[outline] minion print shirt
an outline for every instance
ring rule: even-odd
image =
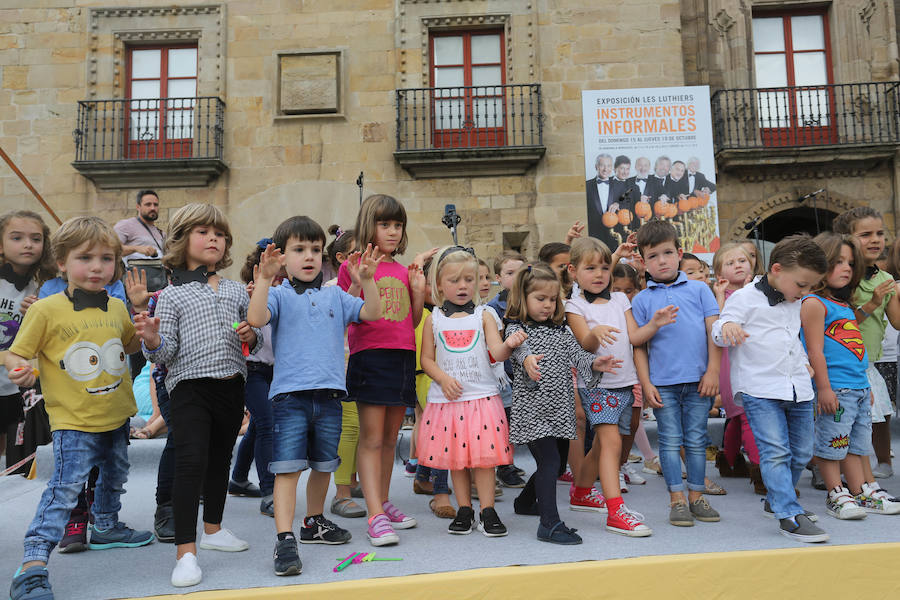
[[[124,303],[116,298],[109,298],[107,310],[88,308],[76,312],[71,301],[62,292],[37,301],[29,308],[10,351],[27,359],[38,357],[42,391],[52,430],[62,429],[98,433],[118,428],[137,411],[132,391],[127,356],[123,348],[133,337],[135,330]]]

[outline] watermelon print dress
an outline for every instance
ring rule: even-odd
[[[543,438],[555,438],[576,439],[576,427],[572,367],[576,369],[590,389],[598,386],[601,373],[594,373],[591,366],[596,356],[584,350],[569,329],[563,325],[511,322],[506,329],[506,337],[519,330],[524,330],[528,336],[526,343],[514,350],[512,356],[514,365],[513,394],[510,424],[510,442],[516,444],[525,444]],[[541,377],[538,382],[531,381],[523,366],[524,359],[530,354],[545,355],[539,362]]]
[[[510,463],[512,451],[508,441],[508,425],[499,392],[499,380],[491,366],[483,328],[484,312],[494,310],[482,305],[475,308],[474,314],[458,318],[446,317],[440,309],[435,309],[431,315],[435,346],[435,361],[442,370],[462,384],[462,393],[458,399],[450,401],[444,396],[441,387],[435,382],[430,386],[417,441],[417,453],[420,464],[437,469],[461,470],[467,468],[489,468]]]

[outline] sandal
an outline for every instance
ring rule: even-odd
[[[335,515],[347,518],[357,518],[366,516],[366,509],[357,504],[352,498],[339,498],[335,497],[332,502],[330,510]]]
[[[725,495],[728,493],[722,486],[715,482],[710,480],[706,485],[704,493],[708,495]]]
[[[413,484],[413,490],[415,494],[426,495],[434,495],[434,490],[433,486],[430,482],[421,482],[417,479],[414,479]],[[427,483],[430,488],[425,485]]]
[[[446,519],[452,519],[456,517],[456,513],[455,509],[451,506],[447,505],[441,506],[436,506],[436,499],[432,498],[429,502],[429,507],[435,516]]]

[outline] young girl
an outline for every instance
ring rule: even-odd
[[[729,349],[723,348],[720,371],[720,394],[727,419],[724,435],[723,450],[717,452],[716,465],[722,477],[750,477],[756,493],[765,494],[765,487],[762,481],[759,465],[759,455],[751,429],[742,407],[735,403],[731,386],[730,374]],[[720,310],[734,291],[743,287],[753,275],[753,262],[742,243],[729,243],[722,246],[715,254],[713,260],[713,270],[717,279],[713,288]],[[741,451],[742,445],[750,460],[749,471]]]
[[[623,293],[610,293],[612,255],[608,247],[596,238],[578,238],[572,245],[569,270],[580,290],[579,295],[566,302],[566,317],[572,332],[583,348],[589,352],[597,352],[601,346],[623,364],[620,370],[604,377],[603,387],[586,387],[586,381],[579,381],[579,393],[586,414],[595,436],[593,447],[584,462],[591,483],[597,471],[596,457],[599,461],[599,475],[608,513],[606,529],[610,531],[632,537],[645,537],[651,534],[651,529],[642,523],[643,517],[629,510],[623,503],[619,481],[622,442],[621,435],[630,434],[633,400],[632,389],[638,382],[633,359],[633,350],[625,333],[631,325],[637,328],[630,311],[630,302]],[[576,500],[587,500],[591,487],[577,487],[569,505],[574,508]]]
[[[749,240],[740,240],[738,242],[744,249],[750,258],[751,270],[753,277],[762,276],[765,272],[765,266],[760,259],[758,249],[755,243]]]
[[[400,541],[394,530],[416,527],[416,520],[404,514],[389,501],[389,490],[397,435],[406,409],[415,404],[415,327],[421,318],[424,302],[424,278],[420,265],[414,264],[407,269],[393,258],[404,252],[407,245],[407,216],[403,205],[393,197],[379,194],[367,197],[360,208],[355,229],[359,246],[375,245],[385,257],[378,266],[374,277],[382,299],[383,317],[378,320],[350,325],[348,336],[350,354],[347,376],[348,394],[356,401],[359,413],[360,431],[358,454],[358,468],[369,517],[368,536],[374,546]],[[341,265],[337,284],[354,295],[362,293],[353,287],[346,263]]]
[[[611,372],[622,362],[611,356],[597,357],[581,348],[573,335],[565,326],[565,315],[558,276],[548,265],[539,264],[518,270],[510,295],[506,316],[511,322],[506,329],[507,338],[523,330],[528,336],[528,342],[513,352],[514,366],[513,400],[510,427],[510,443],[526,444],[535,458],[537,469],[515,502],[517,513],[526,514],[535,510],[541,515],[536,537],[542,541],[568,545],[581,543],[581,537],[561,521],[557,509],[555,483],[568,450],[569,440],[576,439],[572,366],[592,388],[596,377],[591,370]]]
[[[434,382],[430,388],[419,434],[418,453],[420,462],[425,466],[450,470],[460,508],[447,530],[452,534],[471,534],[475,519],[470,493],[471,483],[469,468],[473,473],[481,509],[477,528],[487,537],[498,537],[508,535],[494,508],[495,467],[511,461],[506,419],[499,393],[499,381],[491,363],[491,356],[500,361],[508,358],[512,350],[523,342],[526,334],[519,332],[502,342],[493,309],[483,306],[477,294],[478,263],[475,257],[462,247],[452,246],[440,250],[430,269],[430,280],[435,310],[426,318],[423,333],[421,362],[424,370]]]
[[[221,526],[232,451],[244,414],[244,383],[248,371],[241,347],[245,342],[254,353],[262,337],[245,322],[249,300],[244,284],[220,277],[216,272],[231,265],[230,250],[232,238],[225,216],[214,205],[194,203],[182,207],[172,216],[167,233],[163,263],[171,272],[171,285],[161,292],[153,319],[145,313],[135,316],[135,326],[143,341],[144,353],[149,361],[167,365],[166,387],[170,394],[175,452],[173,499],[177,561],[170,580],[175,587],[195,586],[202,580],[202,573],[197,559],[196,522],[201,492],[203,497],[203,532],[199,546],[204,549],[233,552],[247,550],[249,545]]]
[[[491,275],[491,269],[487,262],[480,258],[478,258],[478,293],[482,303],[487,303],[489,298],[492,278]]]

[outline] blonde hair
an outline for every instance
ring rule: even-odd
[[[376,194],[366,198],[360,207],[355,228],[358,246],[363,248],[369,244],[376,245],[377,222],[382,221],[397,221],[403,224],[403,234],[393,255],[401,255],[405,252],[408,243],[407,230],[407,217],[405,209],[401,203],[390,195]]]
[[[736,241],[746,249],[747,244],[753,248],[752,255],[748,250],[748,255],[750,255],[751,261],[753,263],[753,277],[763,275],[765,272],[765,266],[762,261],[761,251],[753,241],[748,239],[740,240]],[[756,256],[755,260],[752,256]]]
[[[505,315],[508,319],[524,322],[529,320],[526,303],[527,295],[540,286],[550,283],[554,283],[558,286],[557,305],[551,320],[554,324],[559,325],[563,324],[565,320],[565,313],[562,298],[562,285],[555,271],[545,263],[539,263],[534,265],[529,265],[517,271],[515,279],[510,291],[507,308]]]
[[[440,274],[443,267],[453,264],[468,264],[475,274],[477,281],[479,263],[475,256],[459,246],[447,246],[438,250],[434,256],[439,258],[433,260],[429,270],[428,279],[432,294],[432,301],[435,306],[442,305],[445,299],[439,290],[438,285],[440,278]],[[481,303],[480,295],[476,291],[472,299],[473,303],[477,305]]]
[[[721,246],[714,254],[712,267],[715,277],[720,277],[721,269],[723,265],[726,255],[736,250],[738,250],[747,258],[748,262],[752,262],[752,258],[750,255],[740,242],[730,242]]]
[[[210,226],[221,231],[225,234],[225,249],[222,259],[214,266],[217,271],[225,268],[231,265],[230,249],[233,241],[229,225],[224,215],[219,208],[211,204],[193,203],[184,206],[176,211],[169,221],[165,246],[165,254],[162,260],[164,266],[170,269],[181,269],[186,268],[187,258],[187,250],[190,234],[195,227],[202,226]]]
[[[110,225],[98,217],[92,216],[76,217],[66,220],[51,237],[50,244],[54,258],[59,263],[64,263],[71,251],[88,242],[91,248],[98,245],[107,246],[114,251],[116,268],[113,278],[106,285],[122,277],[124,270],[124,266],[122,262],[122,246],[117,234]]]
[[[612,260],[612,253],[609,247],[603,242],[595,238],[589,237],[582,237],[573,241],[570,252],[570,264],[577,269],[577,265],[595,255],[598,255],[601,261],[611,264]]]
[[[49,228],[38,213],[27,210],[9,211],[0,217],[0,239],[5,235],[7,227],[12,219],[16,218],[23,219],[29,219],[35,222],[40,226],[43,238],[42,251],[38,260],[29,270],[29,274],[39,285],[56,276],[57,269],[50,241],[51,236]],[[0,255],[0,264],[7,262],[4,256]]]

